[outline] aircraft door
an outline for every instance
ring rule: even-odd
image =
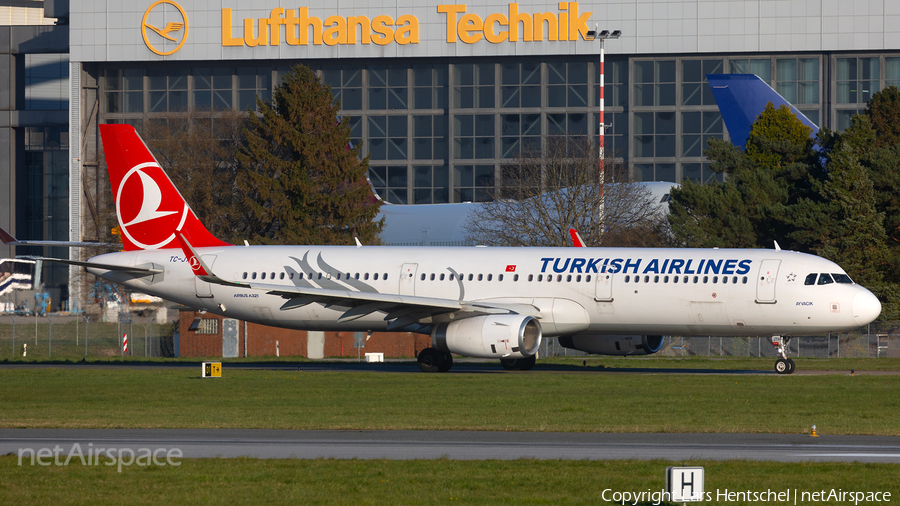
[[[760,267],[757,277],[757,291],[756,302],[773,304],[777,302],[776,295],[776,282],[781,260],[768,259],[762,261]]]
[[[417,263],[407,263],[402,265],[399,282],[399,295],[415,295],[415,286],[417,267]]]
[[[210,283],[204,281],[194,275],[196,297],[201,298],[212,298],[211,287]],[[203,255],[201,257],[206,265],[212,268],[216,258],[216,255]]]
[[[613,273],[599,273],[596,277],[595,301],[600,302],[612,302],[613,300],[612,291]]]

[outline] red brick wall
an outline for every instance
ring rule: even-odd
[[[246,328],[248,356],[275,356],[277,343],[280,356],[307,356],[307,332],[273,327],[239,321],[238,356],[244,356],[244,334]],[[222,357],[222,317],[208,313],[202,315],[194,311],[181,311],[179,323],[179,356],[188,357]],[[387,358],[416,357],[421,350],[429,346],[431,341],[430,336],[410,333],[375,332],[359,351],[361,357],[366,353],[381,352]],[[324,357],[357,357],[357,349],[353,347],[355,332],[325,332]],[[199,334],[189,330],[191,324],[196,317],[218,320],[218,333],[213,335]]]

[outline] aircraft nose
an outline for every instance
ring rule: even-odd
[[[854,296],[852,305],[853,315],[857,325],[862,326],[869,324],[881,313],[881,302],[869,290],[863,290]]]

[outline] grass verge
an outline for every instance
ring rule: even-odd
[[[888,492],[894,502],[900,494],[897,465],[846,463],[783,463],[740,461],[564,461],[556,460],[472,461],[431,460],[396,461],[378,460],[318,460],[186,459],[177,467],[125,467],[122,471],[103,465],[85,466],[75,460],[68,466],[19,466],[15,455],[0,457],[0,503],[12,504],[355,504],[611,504],[614,492],[653,493],[664,489],[664,472],[667,465],[704,466],[706,491],[712,494],[710,504],[758,504],[760,500],[726,500],[725,491],[758,493],[791,491],[790,502],[764,500],[766,504],[794,504],[793,494],[801,493],[797,505],[815,502],[801,494],[821,491]],[[629,500],[625,504],[660,504],[655,497],[647,495],[645,500]],[[853,504],[853,501],[814,501],[818,504]]]
[[[536,372],[509,374],[424,374],[315,372],[264,370],[229,370],[226,365],[223,379],[200,379],[199,368],[24,368],[0,368],[0,427],[57,428],[261,428],[284,429],[383,429],[595,432],[688,432],[805,433],[816,423],[820,434],[857,434],[900,435],[900,396],[900,375],[824,375],[820,376],[627,374],[541,374]]]

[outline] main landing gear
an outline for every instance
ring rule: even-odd
[[[775,371],[779,374],[792,374],[795,369],[794,361],[788,358],[786,354],[791,337],[773,336],[772,341],[773,346],[776,346],[779,357],[775,364]]]
[[[424,348],[419,354],[417,358],[419,367],[422,371],[431,373],[436,372],[445,372],[449,371],[453,363],[452,355],[448,352],[444,352],[434,348]]]
[[[532,369],[536,361],[536,354],[523,359],[501,359],[500,362],[502,366],[505,370],[512,371],[516,370],[521,371],[526,371]]]

